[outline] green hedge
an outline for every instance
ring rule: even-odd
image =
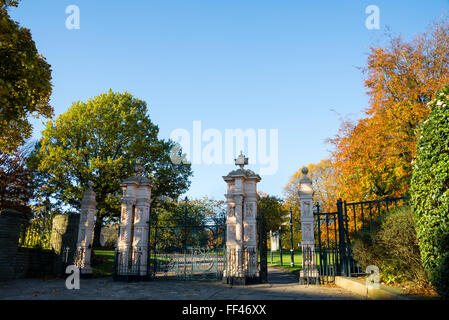
[[[410,188],[412,205],[416,220],[416,229],[424,268],[427,272],[431,281],[441,296],[447,298],[449,297],[449,196],[449,86],[441,90],[429,104],[431,111],[429,117],[424,121],[420,130],[420,135],[417,145],[417,154]]]
[[[375,265],[379,267],[381,280],[387,283],[392,283],[406,281],[411,281],[419,285],[426,286],[428,282],[425,271],[422,266],[416,233],[413,212],[409,206],[405,206],[394,210],[372,222],[353,235],[352,249],[355,260],[359,262],[364,269],[370,265]]]

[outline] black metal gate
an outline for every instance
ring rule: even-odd
[[[267,236],[268,230],[267,230],[263,212],[259,212],[258,225],[259,234],[258,238],[259,260],[259,264],[260,282],[268,282],[268,261],[267,252],[268,254]]]
[[[134,249],[130,254],[129,261],[125,261],[119,252],[116,252],[114,268],[114,280],[120,280],[133,281],[163,279],[192,280],[222,280],[225,264],[225,250],[226,226],[224,218],[216,218],[193,214],[185,207],[184,209],[178,208],[172,212],[161,214],[153,211],[150,215],[148,241],[147,266],[145,270],[141,270],[141,260],[144,255]]]
[[[326,213],[320,212],[320,207],[318,203],[316,205],[315,219],[316,233],[316,255],[315,259],[318,270],[319,278],[320,283],[326,283],[333,282],[336,275],[341,274],[342,258],[344,255],[341,251],[342,246],[341,245],[341,233],[342,228],[339,228],[339,217],[338,212],[334,212]]]
[[[160,278],[167,279],[198,280],[222,280],[223,272],[225,265],[225,247],[226,225],[223,219],[219,221],[207,220],[196,221],[189,216],[186,208],[183,214],[179,214],[177,219],[154,219],[150,220],[149,237],[148,270],[148,276],[152,279]]]
[[[336,204],[337,212],[321,212],[319,204],[316,204],[314,213],[315,219],[315,248],[315,263],[318,270],[320,283],[326,283],[333,282],[336,276],[356,276],[366,274],[362,268],[353,257],[351,245],[352,234],[376,219],[383,214],[387,214],[392,207],[397,207],[403,205],[408,201],[409,197],[400,197],[396,198],[387,198],[378,200],[348,203],[339,199]]]

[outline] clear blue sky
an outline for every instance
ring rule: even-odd
[[[128,1],[108,0],[22,0],[20,7],[11,11],[12,17],[30,30],[39,50],[53,67],[53,88],[51,101],[56,116],[66,111],[74,100],[84,101],[111,88],[115,91],[128,91],[148,103],[150,118],[160,127],[160,137],[167,138],[174,129],[183,128],[192,133],[192,121],[202,120],[203,131],[210,128],[218,130],[224,135],[224,129],[279,129],[279,168],[276,174],[263,176],[258,189],[281,197],[283,188],[293,173],[301,167],[328,157],[330,147],[323,140],[336,134],[341,120],[333,110],[342,115],[358,119],[368,102],[361,73],[356,67],[365,65],[369,47],[383,41],[386,27],[408,39],[425,28],[449,8],[449,0],[355,1],[222,0],[132,0]],[[192,197],[207,196],[222,200],[227,187],[221,177],[234,168],[233,165],[193,165],[194,176],[188,195]],[[373,4],[380,8],[380,30],[368,30],[365,26],[365,7]],[[80,10],[80,30],[68,30],[65,25],[68,5],[77,5]],[[36,120],[33,139],[39,138],[43,125]],[[260,166],[252,164],[251,169],[259,172]]]

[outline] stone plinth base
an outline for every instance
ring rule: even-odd
[[[305,272],[302,270],[300,270],[299,280],[300,284],[319,284],[319,274],[318,270],[314,269],[316,270],[307,270],[307,272]]]

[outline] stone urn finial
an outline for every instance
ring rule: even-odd
[[[244,166],[248,164],[248,158],[244,156],[243,152],[242,150],[240,154],[235,161],[235,165],[241,166],[239,167],[242,169],[244,169]]]
[[[88,184],[89,189],[92,190],[93,189],[93,185],[94,185],[92,181],[90,179],[87,184]]]
[[[142,176],[144,171],[144,167],[140,162],[139,160],[134,167],[134,171],[138,176]]]

